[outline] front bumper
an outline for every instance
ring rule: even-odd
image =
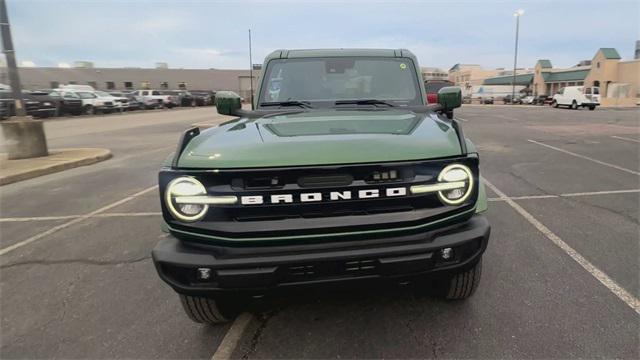
[[[338,282],[392,278],[397,279],[432,274],[443,275],[463,270],[475,264],[486,249],[490,233],[490,225],[483,215],[475,215],[467,221],[433,230],[411,235],[389,237],[381,239],[279,246],[246,247],[192,244],[181,241],[171,236],[161,241],[151,253],[159,276],[177,292],[194,296],[236,291],[253,292],[264,292],[272,289]],[[453,248],[454,255],[452,259],[444,260],[438,251],[444,248]],[[212,276],[207,280],[198,279],[198,268],[209,268]]]

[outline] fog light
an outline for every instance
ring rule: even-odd
[[[199,280],[209,280],[211,277],[212,273],[210,268],[197,268],[197,276]]]
[[[441,258],[444,260],[449,260],[453,258],[453,249],[451,248],[442,248],[440,252]]]

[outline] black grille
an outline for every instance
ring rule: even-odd
[[[477,157],[472,155],[467,157],[400,163],[261,169],[220,170],[214,173],[200,170],[176,170],[166,169],[160,172],[160,190],[163,194],[167,183],[176,177],[185,175],[197,177],[205,186],[210,195],[261,196],[266,199],[273,195],[291,195],[294,202],[273,204],[266,201],[262,204],[212,206],[202,221],[186,224],[176,221],[163,206],[165,220],[174,229],[225,237],[240,238],[305,235],[309,234],[337,233],[416,226],[471,209],[477,198],[478,182]],[[472,170],[476,179],[473,193],[466,202],[458,206],[444,206],[435,193],[412,195],[409,189],[412,185],[435,183],[439,173],[445,166],[454,162],[467,164]],[[330,193],[348,191],[355,195],[362,190],[378,189],[381,194],[386,194],[386,188],[406,188],[406,195],[391,197],[384,196],[363,199],[354,196],[350,199],[330,200]],[[372,174],[393,171],[397,174],[395,179],[382,179],[372,182]],[[301,194],[320,193],[322,201],[302,202]]]

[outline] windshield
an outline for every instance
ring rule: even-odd
[[[418,105],[422,104],[416,72],[411,60],[404,58],[374,58],[359,57],[355,58],[319,58],[297,59],[280,59],[269,61],[259,99],[259,103],[295,101],[304,101],[312,103],[316,106],[323,102],[333,107],[335,101],[348,100],[366,100],[371,99],[387,101],[396,105]]]
[[[95,94],[102,97],[110,97],[112,96],[108,93],[103,91],[95,91]]]
[[[80,98],[85,99],[95,98],[96,96],[94,94],[87,92],[78,92],[77,94]]]
[[[65,93],[64,96],[66,98],[72,98],[77,99],[80,97],[77,94],[73,93]]]

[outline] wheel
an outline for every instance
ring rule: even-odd
[[[591,111],[595,110],[596,106],[589,106],[589,110]]]
[[[551,104],[552,107],[557,108],[559,107],[559,103],[558,105],[557,101],[553,100]]]
[[[187,316],[193,321],[198,323],[213,324],[220,324],[228,322],[234,319],[240,312],[242,301],[233,301],[230,299],[215,299],[204,297],[197,297],[179,294],[182,306]]]
[[[463,300],[473,295],[479,284],[481,278],[482,260],[480,259],[473,267],[466,271],[461,272],[454,275],[445,280],[441,289],[443,297],[448,300]]]
[[[577,110],[578,108],[577,102],[574,100],[571,105],[570,108],[573,110]]]
[[[88,115],[92,115],[95,114],[95,108],[91,105],[85,105],[84,108],[84,113]]]

